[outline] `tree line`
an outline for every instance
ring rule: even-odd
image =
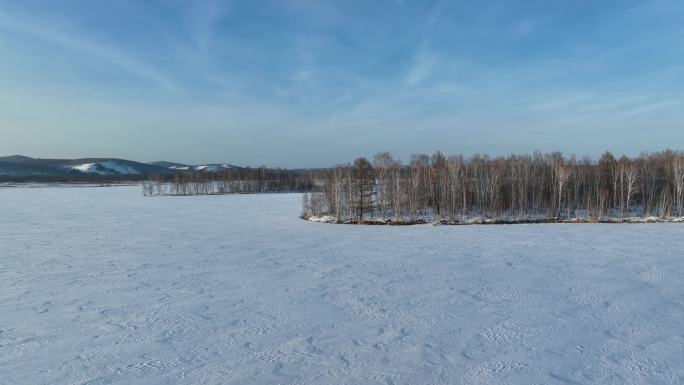
[[[403,164],[387,152],[377,153],[371,161],[362,157],[352,163],[316,171],[313,175],[312,193],[304,195],[303,217],[324,217],[333,222],[351,222],[380,221],[400,223],[411,223],[439,219],[455,223],[467,216],[503,217],[574,218],[599,219],[606,216],[614,218],[658,216],[664,218],[684,215],[684,153],[667,150],[660,152],[643,154],[633,158],[624,156],[617,158],[607,151],[596,161],[589,158],[564,157],[561,153],[515,155],[493,158],[486,155],[475,155],[468,158],[458,155],[448,157],[438,151],[432,155],[416,154],[411,156],[409,164]]]
[[[268,169],[264,167],[244,168],[229,169],[216,172],[187,170],[174,175],[152,175],[148,180],[143,182],[143,192],[144,196],[163,195],[187,196],[192,195],[211,195],[241,193],[292,192],[304,192],[311,191],[313,182],[311,172],[306,171],[279,169]]]

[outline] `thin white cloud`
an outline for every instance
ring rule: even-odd
[[[553,112],[574,107],[584,102],[590,101],[594,102],[592,98],[596,95],[592,92],[578,92],[554,97],[549,99],[545,99],[539,102],[532,103],[527,106],[527,109],[534,112],[542,112],[549,111]]]
[[[206,1],[193,3],[188,14],[186,23],[190,34],[195,43],[203,51],[209,50],[214,39],[214,30],[216,23],[228,14],[230,10],[226,2],[221,2],[214,0]],[[184,10],[179,10],[179,13],[183,14]],[[182,4],[187,7],[187,3],[183,2]]]
[[[421,49],[414,57],[413,62],[406,75],[405,80],[405,84],[409,86],[416,86],[431,75],[438,61],[438,56],[426,50]]]
[[[637,50],[651,47],[666,42],[684,37],[684,30],[680,30],[675,32],[651,38],[610,50],[604,51],[591,58],[585,60],[589,61],[600,61],[617,57]]]
[[[147,64],[137,60],[127,54],[112,47],[94,41],[46,24],[37,20],[30,20],[15,14],[9,14],[0,10],[0,27],[12,31],[52,44],[68,49],[75,52],[95,58],[134,75],[152,82],[165,89],[175,92],[179,92],[179,87],[172,81]]]
[[[524,19],[516,22],[512,25],[510,32],[510,38],[518,39],[526,37],[533,33],[537,30],[538,26],[536,23],[529,19]]]

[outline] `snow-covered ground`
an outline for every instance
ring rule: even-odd
[[[620,225],[408,226],[404,227],[329,225],[299,220],[301,196],[293,194],[145,198],[137,187],[0,189],[0,384],[493,384],[683,384],[684,380],[684,224]]]

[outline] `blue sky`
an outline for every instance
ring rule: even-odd
[[[481,153],[500,155],[541,150],[596,156],[606,149],[622,155],[684,146],[684,2],[671,0],[653,1],[540,1],[522,0],[462,1],[354,0],[336,1],[292,0],[264,1],[0,0],[0,155],[20,154],[43,157],[113,156],[143,161],[168,160],[192,163],[216,162],[293,167],[326,166],[388,149],[405,161],[412,152]]]

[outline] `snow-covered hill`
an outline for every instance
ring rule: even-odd
[[[82,179],[90,176],[94,178],[109,177],[141,177],[158,174],[163,175],[171,175],[190,170],[202,172],[218,172],[226,170],[243,168],[227,163],[217,163],[193,165],[164,161],[145,163],[122,159],[110,158],[57,159],[43,159],[14,155],[0,158],[0,177],[12,177],[16,178],[27,177],[55,177],[66,178],[73,177]]]
[[[177,172],[167,167],[151,164],[132,161],[123,159],[109,158],[59,159],[42,159],[14,155],[16,156],[0,157],[0,177],[41,177],[80,178],[99,177],[108,176],[116,178],[121,177],[141,177],[154,174],[172,174]]]
[[[217,172],[232,169],[237,169],[241,168],[230,164],[211,164],[191,165],[171,162],[163,161],[159,161],[157,162],[152,162],[149,164],[165,167],[171,170],[178,171],[187,171],[189,170],[198,171]]]
[[[143,172],[134,166],[113,160],[108,160],[104,161],[91,163],[85,163],[74,165],[68,165],[63,167],[85,173],[93,173],[101,175],[120,174],[140,174]]]

